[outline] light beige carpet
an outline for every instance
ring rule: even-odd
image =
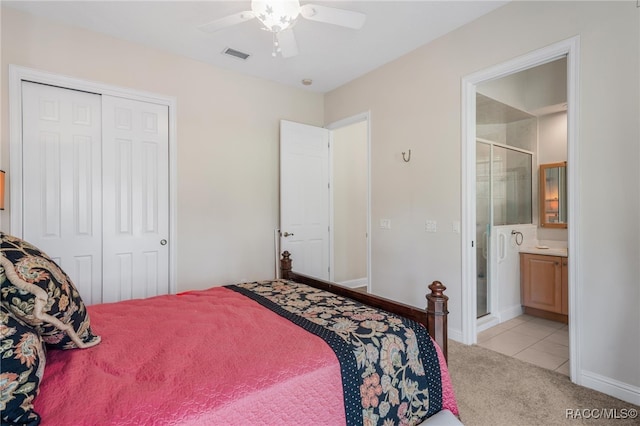
[[[468,346],[449,340],[449,368],[460,411],[461,421],[467,426],[496,426],[581,425],[640,425],[640,419],[637,415],[639,407],[590,389],[575,385],[566,376],[478,346]]]

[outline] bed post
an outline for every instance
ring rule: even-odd
[[[447,329],[447,313],[448,315],[447,305],[448,297],[443,294],[446,287],[439,281],[435,281],[428,287],[431,291],[427,296],[427,315],[428,331],[442,350],[446,361],[448,359],[447,340],[448,342]]]
[[[282,257],[280,261],[281,278],[284,279],[290,279],[290,274],[292,270],[292,262],[290,257],[290,253],[287,251],[282,252]]]

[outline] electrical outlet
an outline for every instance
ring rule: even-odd
[[[425,231],[428,232],[437,232],[437,222],[434,220],[427,220],[425,223]]]
[[[453,221],[452,224],[452,231],[455,233],[460,233],[460,222],[458,221]]]

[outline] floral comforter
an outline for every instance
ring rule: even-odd
[[[443,408],[440,364],[435,346],[424,327],[418,323],[331,293],[290,281],[264,282],[244,283],[226,287],[243,294],[323,339],[334,351],[340,363],[347,425],[385,425],[398,424],[415,425]]]

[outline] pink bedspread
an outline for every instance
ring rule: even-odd
[[[88,307],[94,331],[102,337],[102,344],[88,349],[49,352],[40,394],[35,401],[35,409],[42,417],[42,425],[235,425],[258,424],[299,425],[303,424],[338,425],[345,423],[340,367],[333,351],[324,341],[244,296],[221,286],[204,291],[92,306]],[[458,414],[447,370],[443,368],[443,406]]]

